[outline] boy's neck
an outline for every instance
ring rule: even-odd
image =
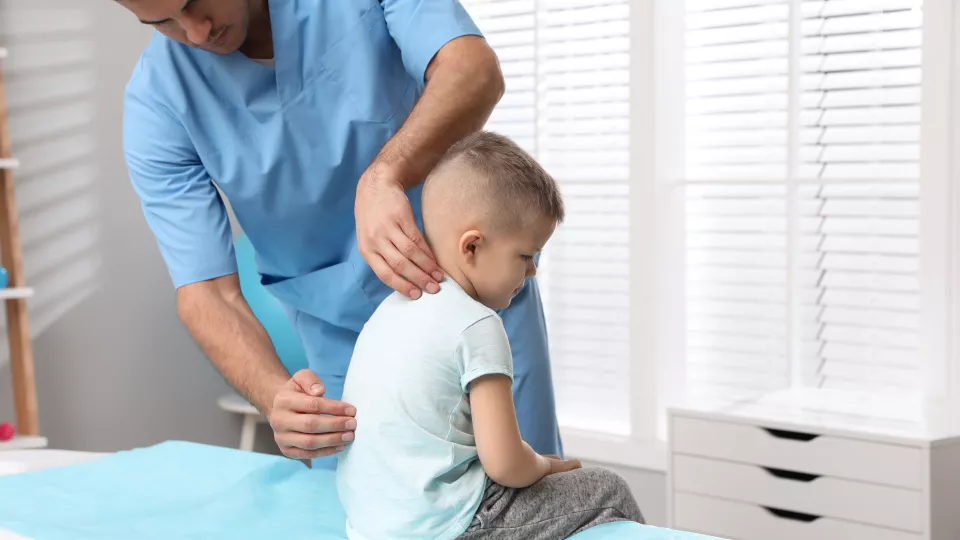
[[[452,280],[472,298],[477,301],[479,301],[476,290],[472,283],[466,275],[457,265],[445,265],[440,261],[437,262],[448,278]]]

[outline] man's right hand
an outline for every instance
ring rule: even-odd
[[[272,409],[268,416],[270,424],[274,432],[275,440],[284,456],[295,459],[311,459],[333,455],[345,449],[347,443],[354,439],[356,409],[349,404],[324,398],[325,389],[317,374],[307,369],[297,372],[281,389],[275,396]]]

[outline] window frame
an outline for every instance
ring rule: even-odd
[[[562,428],[566,454],[586,459],[652,470],[666,470],[666,409],[684,402],[686,341],[685,322],[685,216],[682,178],[685,116],[683,93],[677,91],[684,83],[684,28],[685,2],[673,0],[638,0],[631,2],[630,19],[630,280],[631,436],[619,437]],[[960,187],[952,157],[960,155],[960,101],[960,43],[960,13],[951,0],[924,0],[921,100],[920,233],[921,366],[924,371],[925,402],[960,404],[960,328],[960,295],[955,284],[960,262]],[[791,380],[797,385],[795,361]],[[798,185],[785,177],[786,185]],[[790,0],[793,7],[803,0]]]
[[[935,403],[960,399],[960,359],[956,354],[954,321],[960,307],[954,286],[956,263],[957,217],[960,207],[957,191],[951,185],[954,174],[953,153],[960,148],[956,136],[960,131],[960,123],[953,118],[960,102],[954,91],[954,80],[960,72],[959,56],[954,53],[960,20],[951,0],[924,0],[921,118],[920,237],[921,329],[921,359],[924,370],[924,401]]]

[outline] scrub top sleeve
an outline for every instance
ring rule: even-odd
[[[425,83],[425,76],[427,67],[436,54],[445,44],[454,39],[466,35],[483,36],[465,9],[458,0],[380,0],[390,34],[401,50],[403,63],[406,69],[421,85]]]
[[[467,394],[471,382],[482,376],[494,374],[501,374],[513,379],[513,363],[509,340],[501,319],[495,315],[491,315],[476,322],[467,328],[461,333],[456,353],[456,360],[460,373],[460,382],[462,390]]]
[[[124,151],[129,173],[134,189],[140,198],[144,216],[155,237],[175,288],[192,283],[235,273],[237,268],[228,216],[223,201],[201,162],[182,124],[160,104],[128,92],[125,97],[123,131]]]

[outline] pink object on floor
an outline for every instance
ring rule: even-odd
[[[15,427],[9,423],[5,422],[0,424],[0,442],[4,442],[12,440],[16,433]]]

